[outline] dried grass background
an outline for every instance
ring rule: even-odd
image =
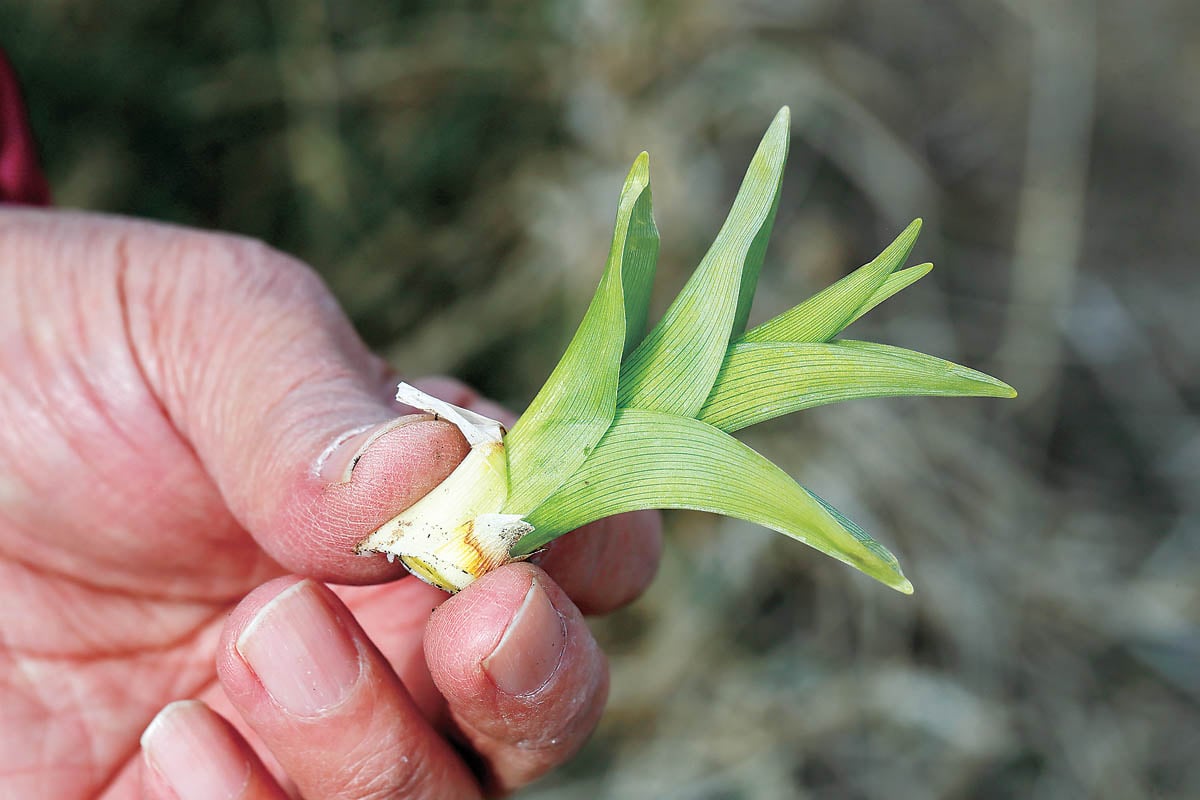
[[[571,334],[603,267],[621,177],[639,150],[650,150],[656,214],[664,238],[656,306],[661,311],[714,236],[756,142],[780,104],[794,109],[793,151],[754,317],[763,320],[870,258],[915,215],[927,221],[913,258],[937,263],[932,275],[856,324],[853,335],[924,350],[993,372],[1021,390],[1019,400],[876,400],[816,409],[750,431],[745,438],[896,550],[918,591],[907,599],[771,532],[698,514],[672,515],[663,572],[648,597],[594,627],[611,654],[615,682],[608,716],[577,761],[523,793],[526,798],[1200,798],[1200,284],[1196,252],[1200,252],[1200,18],[1193,0],[1051,0],[548,2],[140,2],[0,0],[0,38],[22,75],[59,203],[247,233],[301,256],[322,271],[368,340],[408,373],[454,372],[517,408],[530,399]]]

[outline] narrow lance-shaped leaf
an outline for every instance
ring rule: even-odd
[[[753,158],[725,224],[696,271],[656,327],[629,356],[621,372],[618,405],[693,416],[707,396],[730,341],[745,322],[776,208],[789,139],[789,112],[785,106],[775,118]]]
[[[903,593],[913,591],[893,555],[855,526],[846,524],[817,497],[800,486],[775,465],[729,435],[697,420],[650,411],[624,408],[618,412],[613,425],[577,473],[526,519],[535,529],[519,541],[513,551],[515,555],[528,554],[560,534],[591,521],[627,511],[651,508],[700,510],[743,519],[780,531],[856,568]]]
[[[889,298],[911,285],[929,273],[933,269],[933,264],[927,262],[912,267],[898,270],[889,275],[884,282],[857,311],[843,329]]]
[[[876,258],[797,306],[747,332],[739,342],[819,342],[831,339],[857,317],[859,312],[885,284],[889,276],[902,265],[907,258],[921,227],[921,219],[913,222]]]
[[[783,139],[778,169],[774,176],[774,190],[769,211],[759,227],[744,258],[737,306],[729,340],[739,337],[745,331],[777,211],[782,188],[782,180],[790,138],[790,110],[785,105],[777,114],[773,124],[781,126]],[[764,141],[770,141],[771,129],[764,135]]]
[[[556,368],[513,430],[505,437],[510,475],[510,492],[504,512],[523,515],[537,506],[580,465],[610,425],[615,413],[619,370],[628,337],[639,335],[643,327],[660,241],[653,218],[647,154],[643,153],[636,160],[624,184],[619,203],[613,239],[604,275],[578,330]]]
[[[987,375],[949,361],[897,347],[861,341],[839,340],[826,343],[745,343],[732,346],[708,399],[697,418],[728,433],[803,409],[851,399],[910,395],[1014,397],[1016,392],[1005,383]]]
[[[625,330],[621,358],[629,354],[641,340],[646,331],[647,319],[660,245],[660,236],[652,214],[652,194],[649,179],[648,154],[643,152],[635,162],[630,175],[637,174],[646,187],[638,196],[630,215],[621,258],[621,279],[625,324]],[[618,210],[618,230],[622,211]],[[614,233],[613,250],[617,246]]]

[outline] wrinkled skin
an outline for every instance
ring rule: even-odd
[[[0,209],[0,797],[174,797],[171,775],[144,765],[138,738],[163,705],[182,698],[200,698],[232,723],[231,728],[202,707],[188,706],[198,739],[195,762],[222,748],[246,760],[243,797],[278,797],[298,790],[311,797],[466,797],[515,789],[566,759],[581,745],[601,712],[607,687],[605,662],[579,615],[614,609],[638,595],[653,574],[659,543],[656,519],[639,514],[600,523],[560,540],[539,563],[506,565],[450,600],[379,557],[354,557],[352,544],[439,483],[467,449],[456,429],[438,420],[410,424],[377,439],[349,472],[352,451],[329,447],[350,432],[385,423],[403,411],[388,400],[396,377],[367,352],[315,274],[294,260],[248,240],[108,217]],[[350,701],[301,721],[283,714],[248,667],[236,643],[259,611],[300,582],[297,574],[317,580],[304,585],[365,664]],[[546,593],[565,641],[552,677],[528,693],[506,694],[481,666],[536,583]],[[499,413],[463,386],[441,379],[423,385],[449,401]]]

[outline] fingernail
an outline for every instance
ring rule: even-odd
[[[262,608],[237,639],[236,648],[274,701],[289,714],[305,717],[314,716],[342,702],[358,680],[361,669],[358,649],[310,580],[304,580],[285,590]]]
[[[350,482],[355,467],[365,452],[382,437],[397,429],[412,423],[434,419],[431,414],[408,414],[383,423],[374,423],[350,429],[340,435],[323,451],[314,464],[314,472],[320,479],[329,484],[344,484]]]
[[[521,606],[513,617],[495,648],[482,662],[482,667],[497,687],[506,694],[517,696],[535,693],[548,683],[558,669],[566,645],[566,621],[553,605],[538,579],[534,578]]]
[[[240,797],[250,778],[251,766],[243,753],[231,740],[214,713],[198,701],[177,701],[164,707],[146,729],[141,738],[143,753],[148,765],[174,792],[180,800],[218,800]]]

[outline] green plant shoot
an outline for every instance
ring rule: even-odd
[[[958,364],[893,346],[838,338],[845,328],[868,311],[928,273],[932,264],[904,267],[921,225],[915,220],[878,257],[792,309],[752,329],[745,327],[778,205],[789,140],[789,110],[780,110],[760,143],[725,222],[692,277],[653,329],[644,332],[659,243],[653,216],[648,154],[637,157],[620,193],[612,245],[598,289],[562,359],[512,431],[402,385],[398,398],[456,422],[473,450],[443,484],[369,536],[358,548],[399,557],[414,574],[449,591],[457,591],[492,568],[531,554],[579,526],[613,514],[642,509],[694,509],[754,522],[796,539],[906,594],[913,591],[894,556],[853,522],[731,434],[743,428],[799,410],[857,398],[914,395],[1013,397],[1016,391],[1001,381]]]

